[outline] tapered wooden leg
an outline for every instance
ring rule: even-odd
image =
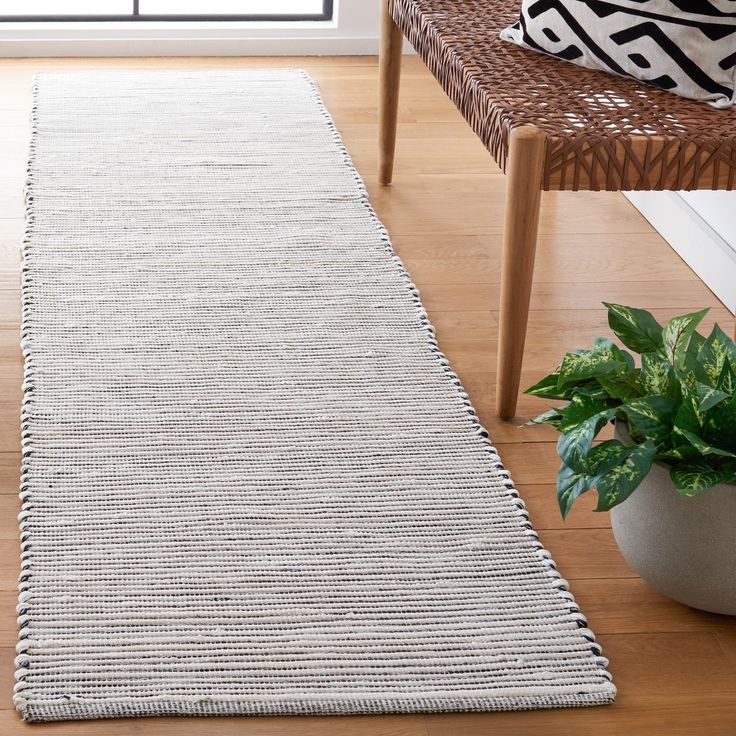
[[[503,249],[497,379],[497,413],[503,420],[515,416],[527,325],[535,255],[545,151],[545,135],[535,126],[522,126],[511,131],[507,172],[507,185]]]
[[[381,17],[381,29],[379,67],[380,86],[379,101],[379,183],[386,185],[391,183],[392,179],[396,138],[403,35],[391,16],[388,7],[388,0],[382,0]]]

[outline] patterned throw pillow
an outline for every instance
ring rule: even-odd
[[[629,76],[686,97],[707,102],[722,109],[735,103],[736,79],[736,0],[522,0],[520,21],[500,32],[504,40],[587,67]]]

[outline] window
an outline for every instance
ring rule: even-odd
[[[290,20],[332,20],[333,0],[1,0],[0,5],[0,21],[167,21]]]

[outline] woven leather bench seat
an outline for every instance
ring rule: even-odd
[[[517,20],[521,0],[388,0],[390,15],[502,168],[506,169],[510,129],[530,123],[543,131],[547,139],[543,189],[601,190],[736,189],[736,108],[717,110],[701,102],[688,100],[632,80],[590,70],[523,49],[499,39],[499,31]]]

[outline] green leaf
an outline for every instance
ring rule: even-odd
[[[639,382],[640,370],[637,369],[629,373],[610,375],[600,375],[596,379],[607,395],[613,398],[624,400],[632,399],[643,394]]]
[[[704,455],[713,455],[736,458],[736,453],[723,449],[709,445],[706,441],[694,433],[678,427],[678,433],[682,435],[697,450]]]
[[[597,480],[583,473],[579,473],[573,470],[563,463],[560,468],[557,479],[557,496],[558,502],[563,519],[567,516],[576,498],[587,491],[594,486]]]
[[[674,432],[676,433],[683,429],[696,434],[700,434],[705,415],[699,409],[699,402],[696,396],[685,390],[680,406],[675,416],[674,423]]]
[[[716,469],[704,464],[693,464],[675,467],[670,470],[670,476],[679,494],[685,497],[695,496],[711,488],[719,483],[736,481],[736,472],[731,468]]]
[[[709,310],[705,309],[698,312],[674,317],[665,326],[662,332],[663,348],[666,356],[671,365],[677,370],[683,367],[685,355],[691,338],[697,326]]]
[[[669,362],[658,353],[644,353],[641,357],[641,371],[639,380],[642,391],[647,395],[667,396],[679,401],[681,395],[678,383],[673,369]]]
[[[704,417],[702,429],[699,433],[709,444],[736,451],[736,396],[711,408]]]
[[[715,386],[727,361],[730,361],[732,365],[736,365],[736,346],[733,340],[724,333],[716,323],[708,337],[703,343],[699,350],[697,358],[699,365],[704,372],[711,386]]]
[[[570,468],[579,472],[587,472],[587,457],[592,447],[593,440],[602,427],[615,413],[615,409],[608,409],[590,417],[560,436],[557,445],[557,450],[560,457]]]
[[[692,394],[697,398],[697,386],[700,382],[697,377],[703,373],[702,369],[700,369],[693,371],[684,367],[676,373],[678,377],[681,389]]]
[[[560,409],[562,417],[557,429],[564,434],[577,425],[591,417],[607,409],[605,401],[593,397],[584,393],[576,393],[572,398],[570,402],[564,409]]]
[[[587,396],[593,399],[602,399],[604,400],[609,398],[609,394],[596,382],[592,382],[577,386],[573,390],[575,394]]]
[[[671,436],[677,409],[677,403],[671,398],[664,396],[645,396],[628,402],[620,408],[625,413],[632,430],[650,439],[657,445],[664,443]]]
[[[600,337],[596,337],[594,340],[594,350],[599,350],[609,352],[612,359],[626,363],[629,370],[634,370],[635,365],[635,361],[632,355],[620,348],[608,338]]]
[[[635,370],[635,359],[629,352],[622,350],[614,344],[611,348],[612,353],[615,359],[619,360],[623,360],[627,365],[628,370],[632,372]]]
[[[555,407],[544,412],[526,423],[526,426],[531,426],[541,424],[549,424],[557,429],[562,418],[562,414]]]
[[[716,382],[716,388],[732,396],[736,395],[736,363],[732,363],[731,360],[727,360],[724,364],[721,373]]]
[[[700,453],[690,444],[680,444],[675,447],[664,451],[659,451],[656,457],[657,460],[662,460],[669,463],[672,461],[681,461],[688,462],[693,461],[701,457]]]
[[[730,398],[730,394],[714,388],[702,383],[696,382],[695,387],[699,402],[698,406],[699,412],[705,412],[709,409],[725,400]]]
[[[638,353],[651,352],[657,352],[663,345],[662,328],[649,311],[603,302],[608,310],[608,322],[610,327],[624,345]]]
[[[700,369],[698,361],[698,354],[706,339],[696,331],[692,334],[685,354],[684,365],[686,369],[694,372],[698,375],[706,376]]]
[[[570,391],[566,390],[558,390],[559,371],[555,371],[542,379],[532,386],[526,389],[524,393],[527,394],[549,399],[566,399],[570,397]]]
[[[610,351],[598,349],[574,353],[566,353],[559,371],[558,388],[562,389],[565,385],[593,378],[605,374],[625,371],[627,367],[625,361],[612,359]]]
[[[642,444],[634,447],[621,464],[615,466],[601,476],[597,483],[598,499],[597,511],[605,511],[622,502],[635,490],[649,471],[656,454],[656,448],[653,442],[648,440]]]
[[[634,448],[627,447],[617,440],[607,440],[593,447],[588,455],[588,464],[589,472],[593,475],[600,475],[609,471],[617,465],[621,464],[626,457],[632,452]]]

